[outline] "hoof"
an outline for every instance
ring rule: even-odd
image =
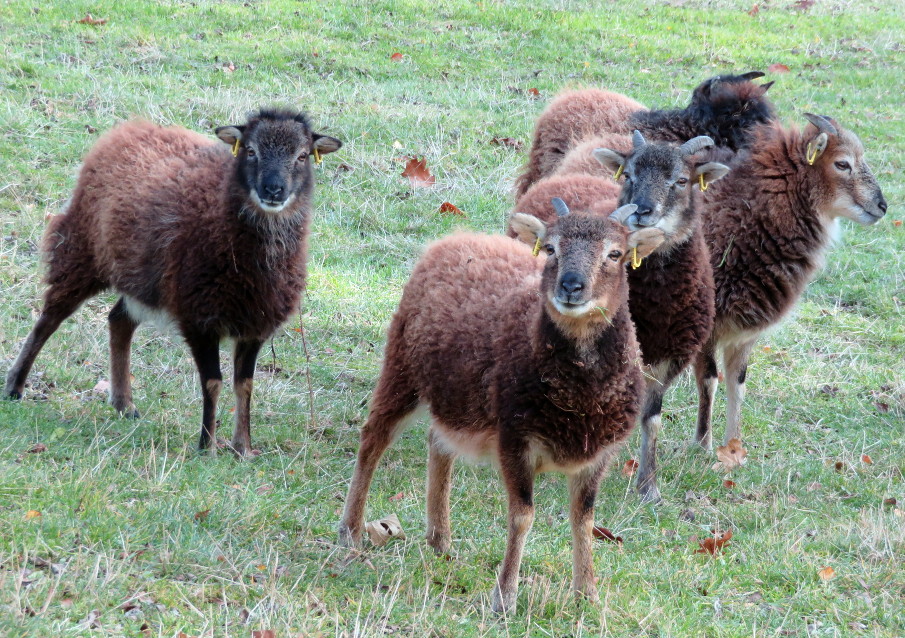
[[[643,504],[651,504],[655,505],[662,502],[662,498],[658,488],[655,486],[653,487],[649,487],[645,489],[639,488],[638,492],[640,499]]]
[[[116,410],[119,416],[123,418],[130,419],[137,419],[141,416],[138,410],[134,406],[130,406],[123,409],[117,408]]]
[[[360,534],[358,535],[359,539],[356,539],[356,535],[350,527],[345,522],[341,522],[338,528],[338,544],[341,546],[351,548],[361,548]]]
[[[516,592],[514,591],[503,593],[497,584],[493,591],[491,599],[491,608],[494,613],[499,614],[512,614],[515,610]]]
[[[6,390],[6,398],[12,400],[20,400],[22,397],[22,392],[15,390]]]
[[[428,544],[434,551],[437,555],[446,555],[450,554],[451,544],[450,538],[442,536],[440,534],[428,532],[425,537]]]

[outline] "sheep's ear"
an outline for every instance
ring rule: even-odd
[[[700,179],[702,176],[705,186],[722,178],[730,171],[729,167],[723,164],[715,162],[708,162],[696,167],[694,172],[695,182],[700,186]]]
[[[629,250],[637,248],[637,254],[638,258],[642,259],[646,257],[656,250],[665,240],[665,235],[662,230],[648,227],[630,233],[628,237],[627,246]]]
[[[331,153],[342,147],[342,142],[338,139],[328,136],[315,133],[312,133],[312,154],[316,149],[320,155]]]
[[[542,241],[545,238],[547,230],[546,225],[540,220],[534,216],[523,213],[515,212],[510,215],[509,222],[510,226],[516,234],[518,239],[524,243],[533,247],[538,241]]]
[[[624,166],[626,159],[623,155],[609,148],[598,148],[593,150],[592,154],[603,166],[612,171],[614,174],[619,171],[620,167]]]
[[[775,80],[768,82],[761,85],[760,86],[761,90],[762,88],[762,93],[766,93],[775,83]]]
[[[231,146],[233,146],[242,139],[245,130],[245,126],[224,126],[215,128],[215,133],[220,140]]]

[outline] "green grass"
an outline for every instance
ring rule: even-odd
[[[13,0],[0,4],[0,359],[7,370],[37,314],[42,290],[37,247],[47,214],[58,212],[71,191],[80,158],[102,130],[133,114],[206,132],[263,104],[284,103],[308,108],[318,127],[346,143],[319,168],[305,318],[316,419],[310,424],[305,357],[295,317],[260,359],[253,412],[253,440],[263,453],[249,462],[195,456],[201,405],[192,361],[178,337],[141,328],[132,351],[139,421],[119,420],[92,387],[107,375],[106,314],[113,296],[93,299],[53,337],[35,364],[26,401],[0,403],[0,636],[249,636],[253,630],[274,629],[278,636],[900,636],[905,634],[905,520],[902,516],[905,401],[905,274],[902,176],[905,132],[901,102],[905,21],[898,1],[818,3],[805,12],[789,10],[790,1],[763,3],[752,18],[750,1],[583,3],[566,0],[457,2],[199,2],[42,3]],[[601,605],[576,604],[569,591],[571,560],[565,480],[550,474],[538,481],[537,519],[526,548],[517,613],[507,620],[492,617],[488,598],[505,544],[505,502],[497,475],[490,467],[457,466],[453,496],[454,558],[436,558],[424,542],[425,423],[412,428],[385,456],[368,503],[373,518],[396,512],[410,538],[352,557],[334,544],[336,527],[390,316],[423,243],[459,228],[498,232],[510,208],[509,185],[525,160],[524,151],[489,144],[492,137],[515,137],[528,145],[534,120],[548,99],[565,86],[592,85],[616,89],[653,106],[682,106],[700,79],[725,70],[764,69],[775,61],[790,66],[770,92],[785,122],[800,123],[803,110],[833,115],[860,135],[891,207],[889,216],[871,229],[850,226],[792,317],[759,343],[752,361],[743,426],[750,462],[732,475],[736,489],[726,490],[708,455],[688,447],[695,411],[693,387],[686,377],[666,398],[661,470],[663,505],[642,507],[617,469],[603,482],[596,518],[626,540],[596,547]],[[405,154],[423,155],[437,178],[436,187],[412,191],[400,174]],[[732,542],[720,558],[695,555],[695,541],[715,527],[734,530]],[[466,220],[437,213],[445,200],[467,212]],[[109,21],[100,27],[75,23],[88,12]],[[223,429],[231,430],[230,397],[224,392]],[[837,578],[823,583],[817,571],[829,565]],[[634,439],[616,463],[633,454]],[[47,452],[25,453],[39,442]],[[881,504],[896,496],[898,509]]]

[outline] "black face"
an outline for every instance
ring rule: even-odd
[[[673,241],[689,236],[693,229],[694,215],[691,198],[691,168],[685,157],[678,148],[664,144],[647,144],[634,151],[626,160],[624,172],[625,179],[619,199],[619,205],[634,204],[639,208],[624,222],[631,231],[654,227],[663,231],[668,241]]]
[[[740,75],[723,75],[707,79],[694,90],[690,104],[688,108],[696,121],[706,124],[701,132],[712,136],[718,146],[729,146],[733,148],[741,148],[747,145],[750,131],[754,126],[768,122],[775,118],[775,113],[766,93],[773,82],[758,85],[751,81],[755,77],[760,77],[760,73],[748,73]]]

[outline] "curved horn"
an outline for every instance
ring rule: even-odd
[[[556,212],[558,217],[563,217],[569,214],[570,211],[566,203],[560,197],[552,198],[551,202]]]
[[[679,147],[680,152],[685,156],[692,155],[706,148],[714,147],[715,143],[709,136],[698,136],[687,141]]]
[[[759,71],[753,71],[745,73],[738,76],[745,80],[753,80],[767,75],[763,72]]]
[[[636,150],[644,146],[646,142],[639,130],[634,130],[632,136],[633,148]]]
[[[609,216],[609,218],[619,223],[624,225],[629,216],[637,210],[638,206],[634,204],[626,204],[613,211]]]
[[[829,121],[825,116],[820,116],[809,113],[803,113],[804,117],[820,131],[829,135],[838,135],[837,129]]]

